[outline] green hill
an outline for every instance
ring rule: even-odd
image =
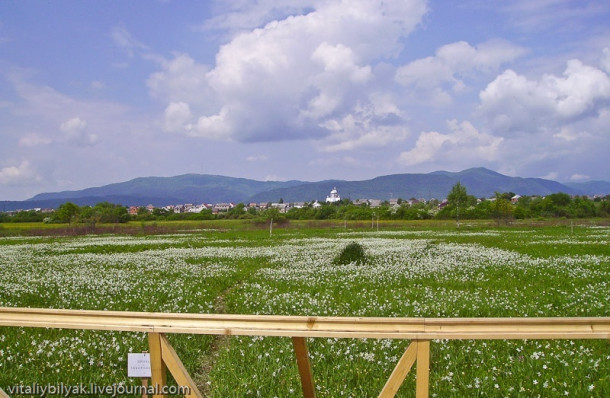
[[[257,202],[276,201],[281,197],[285,201],[300,201],[323,200],[333,187],[337,188],[341,196],[352,199],[379,199],[404,198],[444,199],[454,184],[460,181],[467,189],[469,194],[479,197],[488,197],[493,196],[495,192],[513,192],[523,195],[545,195],[556,192],[564,192],[570,194],[583,194],[583,192],[554,181],[534,178],[509,177],[484,168],[474,168],[458,172],[452,172],[440,171],[427,174],[398,174],[378,177],[370,180],[360,181],[346,181],[332,180],[275,189],[254,195],[252,199]]]
[[[67,200],[77,202],[85,198],[98,198],[106,200],[106,198],[121,197],[121,204],[128,205],[144,205],[149,203],[158,206],[171,204],[194,203],[244,202],[257,193],[281,187],[288,187],[303,183],[299,181],[278,182],[272,181],[259,181],[242,178],[237,178],[214,175],[186,174],[173,177],[147,177],[137,178],[129,181],[75,191],[67,191],[55,193],[43,193],[35,196],[28,201]]]

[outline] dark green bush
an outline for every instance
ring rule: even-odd
[[[356,242],[353,242],[348,244],[334,260],[333,263],[339,265],[344,265],[352,263],[356,263],[361,264],[366,262],[366,257],[364,247],[360,244]]]

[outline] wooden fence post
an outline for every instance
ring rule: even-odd
[[[162,358],[161,334],[152,332],[148,334],[150,356],[151,370],[151,384],[156,390],[156,392],[160,392],[162,388],[166,385],[166,370],[167,370]],[[158,395],[153,395],[153,398],[162,398],[165,396],[156,394]]]
[[[416,398],[428,398],[429,394],[429,375],[430,353],[430,340],[419,340],[417,348],[417,357],[416,380]]]
[[[311,368],[306,341],[305,337],[292,337],[298,368],[301,380],[303,395],[306,398],[315,398],[315,390],[313,378],[313,374]]]

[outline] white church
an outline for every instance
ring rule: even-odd
[[[341,199],[335,186],[331,191],[329,195],[329,196],[326,197],[326,203],[332,203],[339,202]]]

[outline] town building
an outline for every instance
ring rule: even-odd
[[[335,186],[331,191],[329,195],[329,196],[326,197],[326,203],[335,203],[340,201],[341,199]]]

